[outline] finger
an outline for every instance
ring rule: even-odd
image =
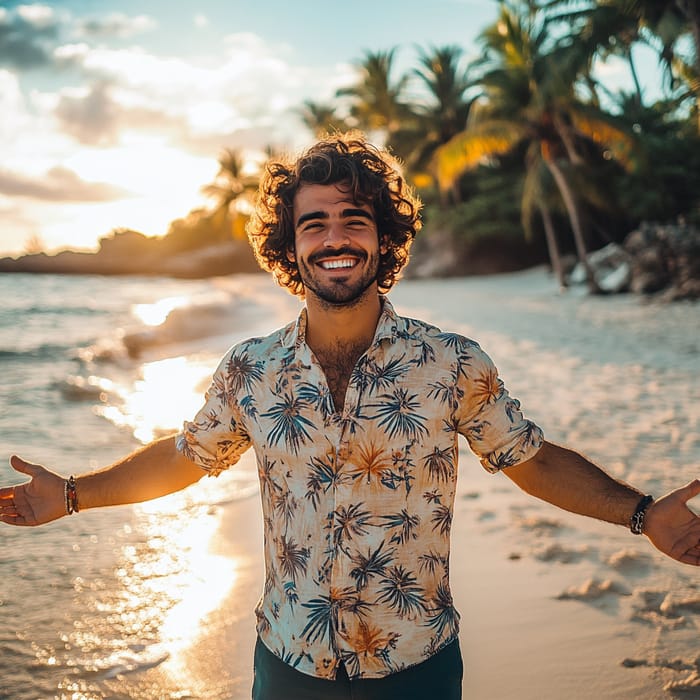
[[[16,513],[14,514],[0,514],[0,522],[5,523],[11,525],[21,526],[25,526],[28,524],[25,517]]]
[[[696,566],[700,566],[700,555],[687,552],[679,557],[678,556],[678,561],[685,564]]]
[[[16,455],[12,455],[10,459],[10,465],[17,471],[32,477],[38,476],[45,469],[40,465],[27,462]]]
[[[697,563],[700,564],[700,532],[696,531],[691,533],[688,533],[682,538],[677,541],[673,549],[677,555],[677,559],[686,563],[692,563],[687,560],[697,560]]]
[[[700,479],[696,479],[691,482],[685,486],[681,488],[676,492],[681,498],[685,502],[696,496],[700,494]]]

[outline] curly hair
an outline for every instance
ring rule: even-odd
[[[398,162],[387,150],[375,147],[358,131],[326,137],[308,149],[296,160],[269,162],[261,179],[255,211],[248,223],[247,233],[258,262],[263,269],[272,273],[278,283],[297,296],[304,298],[304,287],[296,262],[288,256],[295,251],[294,198],[300,187],[307,184],[346,185],[355,203],[372,206],[379,237],[387,251],[380,253],[377,281],[379,292],[386,293],[394,285],[408,261],[410,246],[421,227],[420,214],[421,202],[401,175]]]

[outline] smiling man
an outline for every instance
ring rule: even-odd
[[[379,245],[378,234],[372,211],[367,204],[359,208],[352,200],[351,192],[339,186],[307,185],[299,189],[294,201],[294,213],[298,217],[295,227],[295,250],[289,252],[289,261],[297,263],[308,301],[311,295],[327,309],[333,306],[354,305],[361,302],[370,288],[375,284],[379,263],[379,251],[385,252],[385,248]]]
[[[202,409],[178,436],[160,440],[102,470],[69,479],[13,456],[12,467],[30,477],[27,483],[0,489],[0,520],[15,525],[38,525],[86,508],[142,501],[169,493],[235,465],[243,452],[252,446],[257,456],[264,523],[265,584],[258,604],[253,697],[260,700],[350,699],[399,700],[461,697],[462,663],[458,642],[459,616],[452,602],[449,573],[450,535],[457,476],[458,437],[463,436],[488,472],[502,472],[525,491],[567,510],[629,527],[634,534],[645,534],[660,551],[688,565],[700,564],[700,520],[686,505],[700,490],[697,480],[656,500],[615,479],[578,453],[545,441],[539,427],[525,418],[518,401],[510,396],[491,361],[475,341],[397,314],[386,296],[407,262],[410,245],[420,226],[420,204],[405,183],[393,158],[353,133],[322,140],[295,160],[268,165],[248,232],[258,260],[286,289],[306,300],[297,320],[264,338],[252,338],[233,347],[218,366]]]

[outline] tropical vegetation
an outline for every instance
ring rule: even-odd
[[[338,91],[331,103],[305,101],[296,114],[315,138],[331,131],[359,128],[402,158],[407,179],[418,189],[426,205],[424,239],[429,248],[431,237],[442,231],[466,248],[492,247],[494,255],[525,260],[547,257],[564,285],[563,255],[574,255],[586,267],[589,251],[619,240],[643,221],[700,221],[700,0],[501,0],[497,20],[483,29],[478,38],[479,55],[469,62],[461,46],[414,47],[417,67],[401,73],[397,68],[398,48],[367,52],[356,62],[357,82]],[[204,189],[214,206],[174,223],[171,233],[202,242],[202,227],[210,231],[205,240],[241,234],[256,176],[247,170],[243,152],[229,149],[221,153],[219,177]],[[638,63],[641,49],[654,52],[662,77],[653,93],[645,92]],[[601,77],[614,62],[627,70],[629,88],[612,87]],[[588,283],[595,292],[596,282],[589,269]]]

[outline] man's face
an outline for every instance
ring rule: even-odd
[[[377,229],[371,206],[354,202],[348,190],[338,185],[310,185],[302,185],[294,198],[295,253],[289,253],[290,260],[296,261],[307,295],[312,294],[327,305],[332,307],[352,305],[361,300],[370,289],[375,293],[380,249]]]

